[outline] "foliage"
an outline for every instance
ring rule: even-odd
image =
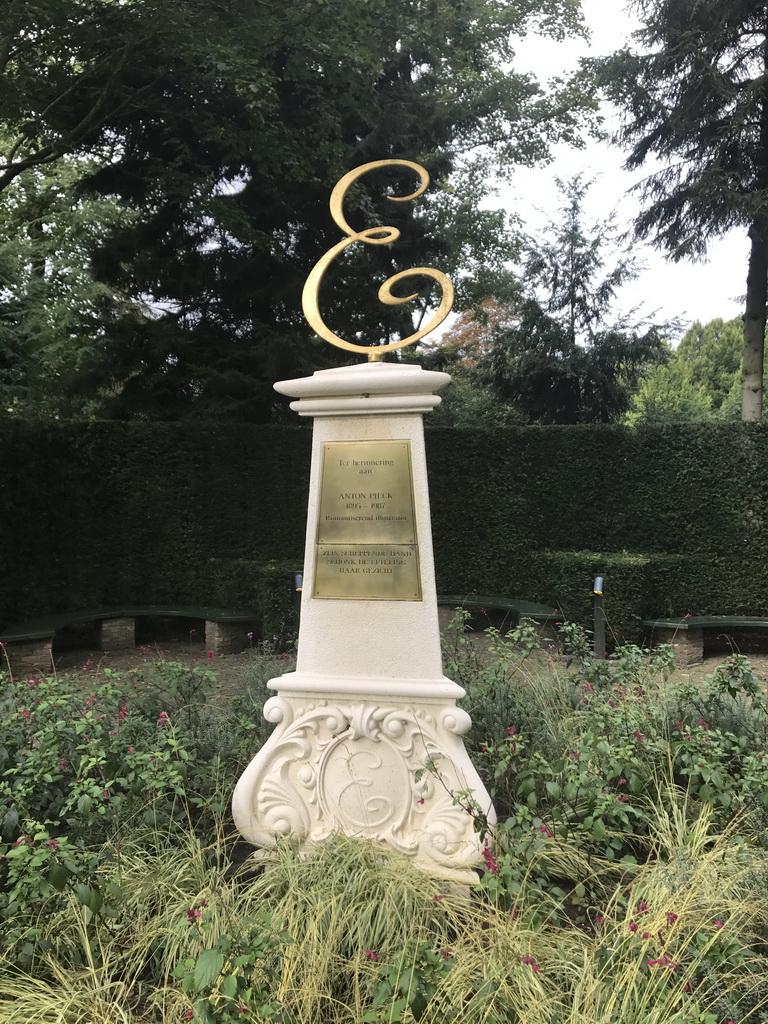
[[[631,407],[624,420],[630,427],[642,424],[657,426],[680,422],[699,422],[713,419],[712,399],[703,386],[694,382],[691,366],[674,355],[667,364],[659,364],[649,369],[640,380],[638,388],[631,400]]]
[[[703,325],[697,321],[686,332],[677,348],[670,352],[667,363],[652,367],[644,373],[626,419],[630,425],[701,421],[715,418],[736,419],[740,416],[741,362],[744,341],[743,324],[740,317],[727,322],[718,318]]]
[[[658,165],[638,186],[647,205],[636,220],[636,233],[642,237],[650,236],[676,260],[703,256],[711,239],[738,225],[749,229],[750,252],[744,325],[743,419],[761,419],[763,356],[768,280],[768,210],[765,187],[768,176],[768,101],[764,87],[766,26],[763,9],[741,0],[641,0],[637,5],[644,26],[635,36],[643,52],[626,49],[595,63],[607,96],[619,106],[624,120],[616,138],[631,150],[626,165],[633,169],[656,157]]]
[[[498,398],[513,404],[530,423],[611,422],[625,412],[644,365],[663,358],[662,327],[615,321],[612,308],[618,289],[636,274],[632,259],[625,253],[606,272],[606,248],[613,241],[610,221],[587,229],[583,223],[583,202],[588,186],[578,177],[566,184],[560,183],[563,200],[558,222],[549,224],[549,240],[528,239],[522,276],[523,292],[506,324],[498,329],[487,355],[480,361],[478,380],[492,386]]]
[[[329,274],[322,295],[323,308],[337,333],[367,344],[403,330],[433,301],[425,282],[418,307],[382,307],[370,282],[407,267],[437,265],[456,276],[463,301],[481,297],[504,271],[514,239],[503,211],[476,211],[489,192],[489,168],[545,161],[552,140],[578,141],[579,122],[594,103],[586,75],[541,86],[529,75],[514,72],[514,43],[532,28],[557,37],[580,30],[577,4],[436,1],[404,12],[400,0],[348,0],[344,5],[298,0],[271,6],[249,0],[229,9],[209,0],[102,2],[75,0],[40,5],[14,0],[3,25],[0,70],[12,99],[0,121],[9,141],[0,171],[0,185],[68,151],[97,164],[79,180],[82,193],[116,200],[133,214],[91,245],[93,272],[107,290],[151,305],[149,318],[115,310],[96,353],[75,354],[69,409],[106,417],[175,419],[201,416],[267,422],[281,414],[271,383],[331,358],[308,335],[301,316],[300,287],[317,259],[339,239],[328,212],[328,192],[343,173],[363,163],[388,157],[422,160],[435,180],[434,198],[421,205],[388,203],[411,184],[408,173],[381,171],[356,189],[347,211],[354,225],[393,224],[404,233],[401,247],[361,246]]]
[[[438,593],[491,593],[548,603],[584,626],[591,618],[591,585],[595,575],[605,575],[608,624],[624,640],[639,641],[641,619],[682,613],[768,615],[768,523],[765,493],[753,483],[762,479],[768,454],[768,436],[762,427],[732,422],[629,428],[616,425],[426,429]],[[255,613],[258,640],[296,631],[291,574],[302,569],[311,433],[300,427],[138,423],[29,423],[8,420],[0,425],[0,454],[4,467],[0,501],[0,528],[8,540],[0,582],[3,626],[44,615],[123,603],[231,606]],[[146,514],[153,507],[163,508],[162,518]]]
[[[714,409],[721,409],[733,387],[735,379],[740,376],[744,334],[743,322],[740,316],[726,322],[718,318],[703,325],[697,320],[683,336],[676,350],[678,360],[690,367],[692,384],[702,386],[710,397]]]
[[[148,314],[140,303],[129,303],[124,297],[95,281],[89,267],[91,249],[111,230],[132,216],[110,197],[85,199],[74,192],[76,181],[95,166],[93,162],[69,158],[25,172],[0,192],[0,400],[4,412],[36,417],[85,411],[89,406],[85,397],[69,407],[70,382],[78,377],[86,366],[98,360],[105,327],[111,316],[125,313],[138,319]]]
[[[490,656],[463,679],[478,710],[491,686],[507,685],[521,718],[489,743],[482,743],[485,724],[499,726],[492,713],[473,730],[476,758],[488,784],[495,786],[502,819],[474,891],[431,879],[405,858],[363,841],[337,836],[302,856],[286,841],[254,862],[238,863],[221,814],[198,819],[192,833],[188,817],[147,824],[126,816],[117,830],[88,847],[73,821],[66,842],[93,861],[39,906],[41,888],[21,894],[17,929],[5,932],[0,965],[0,1023],[161,1024],[175,1019],[221,1024],[237,1020],[295,1024],[364,1022],[369,1024],[519,1021],[523,1024],[618,1020],[632,1024],[757,1023],[764,1015],[768,914],[763,775],[750,773],[766,740],[765,700],[746,659],[731,658],[699,689],[669,677],[669,651],[648,655],[630,646],[605,662],[591,660],[572,628],[570,642],[582,651],[569,666],[538,650],[525,623],[507,635],[489,634]],[[122,684],[138,686],[133,727],[149,736],[170,728],[155,721],[158,706],[177,718],[200,676],[162,664],[140,677],[108,678],[91,708],[106,707]],[[39,875],[59,853],[42,833],[13,849],[35,849]],[[198,754],[180,785],[190,798],[210,763]],[[48,718],[21,719],[47,743]],[[230,790],[239,766],[225,760],[223,788]],[[68,699],[75,689],[61,679],[58,692]],[[216,703],[215,714],[232,715],[226,703]]]
[[[0,698],[4,722],[3,744],[0,748],[0,820],[2,824],[2,872],[4,893],[0,896],[0,914],[7,935],[22,933],[31,925],[25,915],[38,900],[50,913],[73,887],[82,903],[96,913],[110,898],[92,883],[100,860],[94,849],[117,830],[136,823],[161,828],[174,821],[194,821],[204,829],[223,816],[228,801],[226,781],[251,753],[258,733],[258,706],[243,696],[218,709],[209,703],[215,695],[216,679],[208,669],[165,661],[121,676],[104,669],[104,679],[89,695],[71,681],[34,677],[14,680],[3,677]]]

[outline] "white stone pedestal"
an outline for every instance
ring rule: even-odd
[[[481,844],[472,816],[456,802],[456,795],[470,791],[481,812],[494,822],[492,803],[466,752],[461,737],[472,724],[467,713],[455,705],[465,691],[442,674],[422,416],[441,401],[432,392],[450,382],[448,374],[425,371],[416,365],[375,362],[316,372],[311,378],[280,382],[275,389],[299,399],[290,406],[301,415],[315,416],[297,670],[268,683],[277,693],[265,705],[264,716],[277,727],[239,780],[232,800],[235,823],[245,838],[258,846],[270,846],[280,834],[292,834],[304,844],[314,844],[337,832],[386,843],[437,877],[474,882],[474,867],[482,863]],[[327,442],[410,441],[414,508],[421,600],[324,599],[313,595],[323,447]],[[418,774],[428,763],[435,769]]]

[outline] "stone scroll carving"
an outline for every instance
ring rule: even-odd
[[[277,725],[274,733],[243,774],[234,795],[233,808],[238,829],[255,845],[271,846],[278,835],[292,835],[305,845],[319,842],[336,832],[382,842],[438,876],[473,882],[477,877],[472,868],[479,862],[481,843],[471,815],[454,801],[454,793],[470,790],[488,799],[460,738],[471,726],[468,714],[454,705],[407,703],[398,706],[361,700],[306,699],[277,695],[265,704],[264,717]],[[436,770],[420,772],[428,761]]]

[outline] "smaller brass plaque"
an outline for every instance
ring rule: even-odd
[[[313,597],[355,600],[383,600],[420,601],[421,597],[418,545],[327,545],[317,544],[316,549],[315,575]]]

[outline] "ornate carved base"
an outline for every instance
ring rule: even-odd
[[[320,842],[338,832],[384,843],[405,855],[432,876],[471,883],[478,879],[474,868],[482,863],[480,838],[474,827],[473,816],[455,802],[455,794],[470,791],[482,812],[493,822],[495,818],[489,797],[466,752],[461,738],[471,725],[470,717],[451,700],[400,700],[369,694],[279,693],[264,705],[264,718],[277,724],[275,731],[238,781],[233,800],[234,821],[246,839],[258,846],[271,846],[279,835],[293,834],[304,846]]]

